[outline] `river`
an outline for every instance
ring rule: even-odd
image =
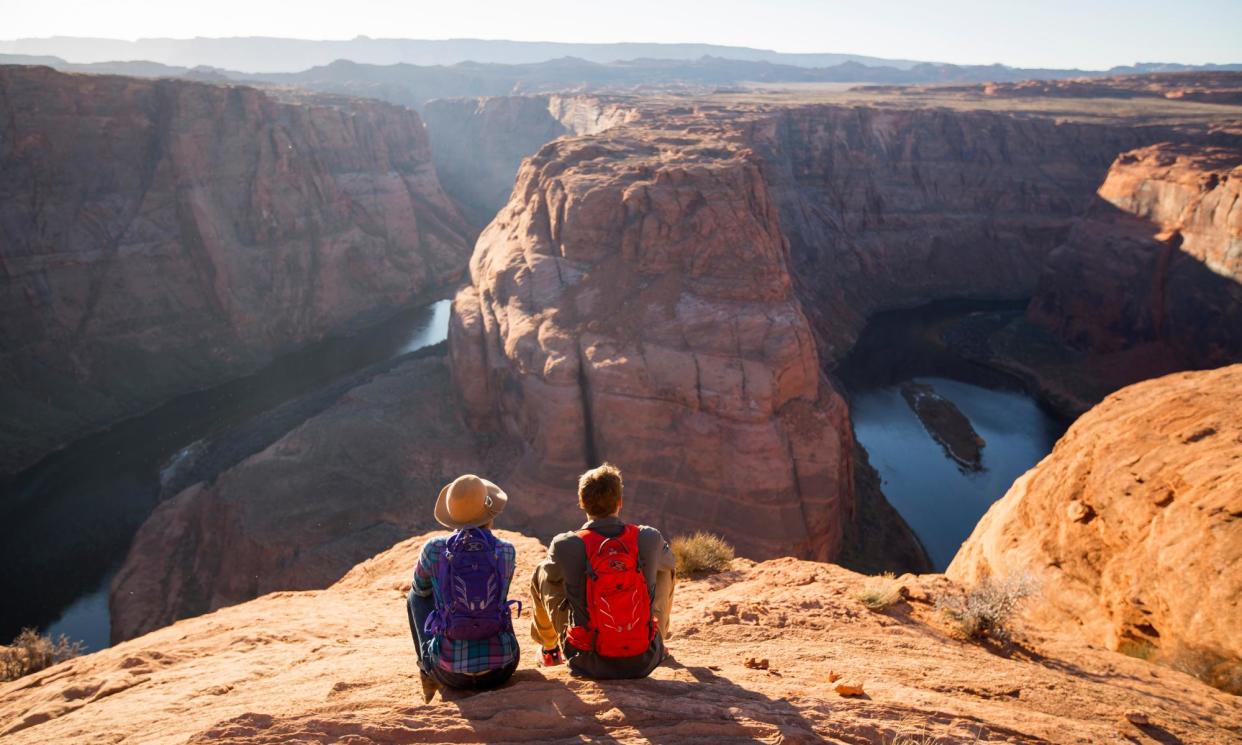
[[[279,358],[255,374],[208,389],[181,396],[149,412],[72,443],[11,480],[0,493],[0,609],[0,642],[6,642],[25,626],[83,641],[89,651],[109,646],[108,586],[124,559],[133,536],[161,498],[161,469],[166,482],[186,454],[231,436],[250,421],[364,371],[442,341],[447,335],[451,301],[442,300],[400,312],[386,321],[343,336],[326,339]],[[294,408],[277,423],[288,430],[314,411]]]
[[[1044,406],[1013,378],[964,358],[943,340],[965,319],[1002,322],[1021,313],[1023,304],[961,301],[877,314],[868,324],[853,350],[836,372],[846,387],[856,437],[881,477],[883,492],[923,542],[937,570],[944,569],[990,505],[1005,493],[1014,480],[1044,457],[1064,431],[1067,423]],[[960,467],[933,438],[901,393],[902,383],[923,383],[957,407],[984,441],[980,471]]]

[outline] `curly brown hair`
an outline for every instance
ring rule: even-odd
[[[621,502],[623,483],[620,469],[606,462],[595,468],[587,471],[580,476],[578,486],[579,505],[593,519],[609,516],[616,512]]]

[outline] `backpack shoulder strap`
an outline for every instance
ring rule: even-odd
[[[584,528],[575,533],[583,542],[585,546],[587,555],[589,561],[591,555],[596,552],[606,539],[603,535],[593,530]]]

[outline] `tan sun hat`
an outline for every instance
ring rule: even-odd
[[[475,527],[485,524],[501,514],[507,504],[507,495],[496,484],[472,474],[465,474],[457,478],[442,489],[438,495],[434,511],[435,518],[441,525],[453,529]]]

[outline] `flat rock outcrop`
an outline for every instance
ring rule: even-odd
[[[1122,388],[1080,418],[1040,464],[1024,475],[986,514],[950,565],[947,576],[968,583],[986,575],[1006,576],[1027,571],[1043,583],[1042,612],[1051,624],[1077,630],[1086,640],[1193,671],[1215,685],[1242,692],[1242,567],[1237,560],[1242,548],[1242,364],[1211,371],[1180,373]]]
[[[459,275],[468,256],[468,225],[438,185],[423,124],[412,111],[375,101],[281,104],[258,90],[181,81],[61,74],[47,68],[0,67],[0,118],[7,123],[0,152],[0,472],[13,472],[79,435],[183,393],[250,372],[280,352],[390,311]]]
[[[1242,150],[1165,143],[1120,154],[1098,191],[1098,198],[1088,217],[1076,226],[1066,243],[1051,254],[1028,312],[1028,319],[1076,347],[1100,355],[1119,355],[1118,367],[1131,367],[1139,375],[1153,371],[1217,366],[1242,359]],[[1145,365],[1134,365],[1129,359],[1140,353],[1150,361]]]
[[[527,443],[527,453],[509,476],[508,488],[528,497],[514,505],[523,527],[546,539],[577,515],[573,487],[578,472],[603,460],[616,461],[626,472],[628,516],[658,525],[670,534],[702,528],[723,534],[748,556],[833,557],[852,509],[850,459],[852,437],[845,402],[820,371],[815,342],[792,285],[778,213],[753,152],[709,133],[687,138],[680,125],[613,128],[595,137],[557,140],[524,163],[509,203],[479,237],[470,265],[472,283],[456,296],[449,337],[454,377],[469,420],[479,428],[497,427]]]
[[[739,558],[728,572],[678,584],[672,618],[671,659],[643,681],[598,682],[570,677],[564,667],[536,668],[537,651],[519,619],[522,662],[510,685],[477,695],[450,692],[423,706],[404,606],[411,571],[424,538],[417,536],[361,564],[330,588],[318,591],[280,592],[187,621],[0,686],[0,737],[13,744],[112,740],[137,743],[436,742],[473,743],[578,742],[584,737],[621,743],[764,742],[868,744],[909,737],[984,743],[1225,742],[1241,736],[1242,702],[1187,675],[1100,649],[1035,626],[1028,627],[1016,652],[1004,654],[954,639],[943,630],[929,604],[934,595],[954,590],[942,577],[902,578],[907,599],[884,613],[869,612],[853,597],[867,578],[832,565],[785,558],[757,564]],[[525,579],[545,549],[531,538],[502,531],[517,546],[519,561],[513,597],[523,597]],[[836,690],[844,683],[861,684],[865,695],[844,698]]]
[[[439,489],[462,472],[491,473],[495,446],[467,429],[456,407],[444,354],[405,362],[345,394],[336,404],[209,482],[195,484],[158,506],[136,535],[125,562],[113,581],[110,600],[113,640],[125,640],[176,621],[280,589],[325,588],[359,562],[410,534],[433,527],[432,507]]]

